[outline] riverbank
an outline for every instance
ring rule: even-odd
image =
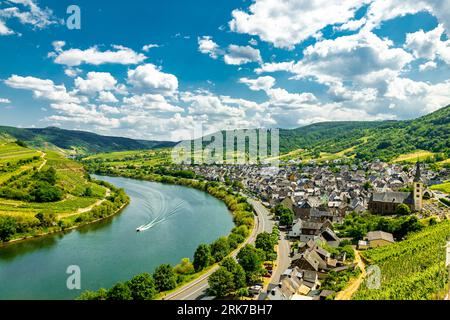
[[[220,262],[227,257],[235,257],[241,248],[255,238],[256,222],[257,220],[254,213],[253,207],[248,203],[246,198],[233,191],[220,183],[196,179],[191,179],[153,174],[143,174],[135,171],[131,172],[123,172],[125,171],[113,172],[110,167],[108,172],[95,172],[95,174],[106,174],[113,176],[166,184],[183,186],[188,187],[202,191],[225,203],[232,215],[235,226],[227,237],[221,237],[208,247],[213,248],[215,243],[219,242],[226,243],[226,252],[222,252],[219,259],[208,265],[198,270],[194,273],[186,274],[178,274],[177,280],[175,285],[165,290],[159,290],[152,299],[166,299],[171,296],[179,290],[189,286],[197,281],[206,281],[209,276],[217,267]],[[98,300],[105,300],[104,291],[100,290],[96,292],[85,292],[80,299]],[[126,285],[126,283],[117,283],[114,287]],[[212,252],[212,256],[215,258],[217,253]],[[169,266],[173,272],[173,267]],[[202,244],[199,244],[198,250]]]
[[[79,209],[75,212],[61,217],[56,217],[53,223],[55,225],[45,228],[45,232],[39,232],[39,228],[24,235],[17,236],[8,241],[0,242],[0,248],[6,247],[17,243],[52,235],[69,232],[98,222],[103,221],[116,215],[122,211],[129,203],[129,198],[123,191],[112,186],[104,182],[98,182],[103,184],[107,191],[104,199],[98,201],[94,204],[84,209]]]
[[[11,240],[7,242],[0,243],[0,248],[26,241],[40,238],[53,235],[67,233],[74,230],[106,220],[115,216],[124,210],[129,203],[125,203],[111,215],[107,216],[88,222],[82,223],[78,225],[70,227],[63,229],[59,228],[58,230],[55,230],[28,236],[23,237]]]

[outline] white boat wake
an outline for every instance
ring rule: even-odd
[[[160,205],[156,209],[151,202],[147,201],[144,205],[148,208],[150,213],[159,212],[159,214],[150,222],[146,224],[140,226],[135,230],[138,232],[143,232],[148,230],[166,221],[175,215],[180,212],[180,210],[184,207],[186,203],[182,200],[178,202],[173,205],[168,206],[163,195],[158,192],[158,195],[161,201],[156,202]]]

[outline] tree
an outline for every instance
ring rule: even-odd
[[[125,283],[117,283],[117,284],[113,286],[110,290],[108,290],[106,299],[109,300],[121,301],[126,300],[132,300],[132,296],[131,291],[127,284]]]
[[[39,212],[41,213],[37,213],[35,217],[40,221],[40,225],[43,227],[50,227],[54,225],[56,221],[56,216],[54,213],[50,212]]]
[[[177,277],[172,267],[168,264],[163,264],[156,268],[156,269],[153,276],[155,283],[156,287],[160,292],[163,291],[171,290],[175,288],[177,284]]]
[[[292,225],[293,223],[294,217],[292,213],[286,212],[287,213],[283,213],[280,218],[280,224],[288,227]]]
[[[57,187],[52,185],[48,182],[44,181],[39,181],[36,185],[34,189],[31,193],[32,197],[34,197],[35,202],[43,203],[52,202],[58,201],[62,199],[62,194],[63,196],[61,189]]]
[[[230,294],[234,291],[234,278],[232,273],[228,271],[223,267],[221,267],[211,275],[208,280],[209,288],[209,294],[219,297],[224,297]]]
[[[200,271],[209,266],[213,260],[213,258],[211,254],[211,249],[209,245],[205,244],[200,244],[197,249],[194,255],[194,258],[193,265],[196,272]]]
[[[274,238],[271,233],[264,232],[260,234],[259,233],[256,239],[255,246],[258,250],[259,249],[263,250],[266,255],[266,259],[267,261],[267,256],[274,252],[274,247],[276,243],[275,241],[274,243]]]
[[[246,286],[246,275],[244,270],[241,265],[236,262],[233,258],[229,257],[223,260],[220,265],[233,274],[233,278],[234,288],[236,290],[242,288]]]
[[[14,218],[6,216],[0,216],[0,241],[9,241],[16,232],[17,230],[17,222]]]
[[[237,256],[239,264],[241,265],[246,272],[246,273],[251,272],[257,271],[261,269],[261,265],[263,261],[263,254],[262,252],[251,245],[246,245],[245,247],[241,249]]]
[[[156,293],[155,283],[151,275],[147,273],[143,273],[134,277],[128,282],[128,286],[131,292],[131,297],[132,295],[133,300],[151,300]]]
[[[211,244],[211,253],[216,263],[222,260],[227,256],[230,251],[230,248],[227,237],[221,237]]]
[[[413,232],[420,231],[423,227],[422,223],[420,221],[416,216],[411,216],[406,218],[406,220],[401,223],[399,228],[395,231],[394,236],[398,239],[403,239],[408,233]]]
[[[93,196],[93,192],[91,187],[86,187],[86,188],[83,194],[84,197],[91,197]]]
[[[402,204],[398,205],[395,211],[396,214],[398,215],[402,215],[404,216],[409,215],[411,214],[411,210],[410,207],[405,204]]]
[[[16,140],[16,142],[15,142],[18,146],[26,148],[27,146],[27,145],[24,141],[20,140]]]

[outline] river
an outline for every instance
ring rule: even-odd
[[[103,177],[95,176],[95,178],[109,182],[125,190],[132,200],[122,213],[112,218],[63,234],[52,235],[23,242],[0,248],[0,300],[17,299],[54,299],[63,300],[76,298],[83,290],[96,290],[101,287],[108,288],[119,281],[125,281],[142,272],[153,272],[154,268],[163,263],[177,264],[184,257],[192,258],[196,248],[201,243],[209,243],[221,236],[228,234],[233,226],[232,217],[223,202],[203,192],[191,188],[116,177]],[[69,276],[66,271],[69,266],[79,266],[81,273],[81,290],[68,290],[66,283]],[[143,232],[136,232],[136,228],[153,221],[150,228]]]

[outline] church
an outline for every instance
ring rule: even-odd
[[[417,212],[422,210],[423,206],[423,185],[421,177],[420,163],[416,163],[416,170],[413,182],[413,192],[391,192],[373,193],[370,199],[368,208],[370,212],[374,214],[378,214],[387,215],[395,214],[398,205],[402,204],[406,204],[410,208],[412,212]]]

